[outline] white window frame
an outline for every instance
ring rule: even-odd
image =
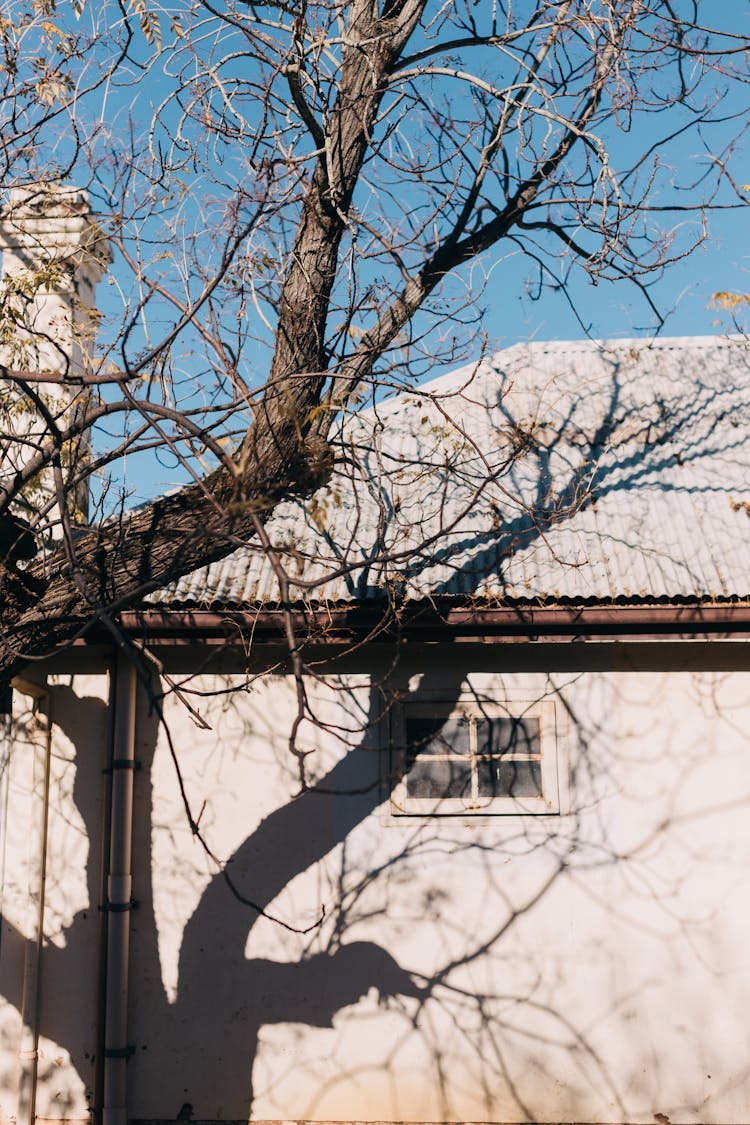
[[[560,790],[558,774],[558,735],[555,701],[547,699],[510,699],[485,701],[474,698],[448,701],[424,697],[393,705],[391,712],[390,736],[391,816],[439,816],[560,815]],[[448,718],[465,716],[476,718],[536,718],[539,724],[542,796],[532,797],[501,796],[493,797],[409,797],[406,782],[406,719],[408,715]],[[525,755],[512,755],[509,760],[521,760]]]

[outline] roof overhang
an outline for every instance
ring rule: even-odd
[[[448,602],[411,602],[398,606],[377,603],[364,603],[306,607],[298,605],[223,610],[190,608],[148,609],[121,612],[119,620],[124,629],[146,641],[164,644],[228,644],[234,637],[239,644],[281,642],[291,627],[298,638],[337,645],[374,641],[419,642],[477,641],[496,642],[522,641],[669,640],[713,639],[750,637],[750,604],[737,602],[680,604],[544,605],[469,606]]]

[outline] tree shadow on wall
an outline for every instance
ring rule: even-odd
[[[502,1057],[502,1021],[498,1021],[489,992],[450,985],[451,976],[501,945],[511,928],[548,894],[567,868],[576,845],[575,821],[558,841],[555,830],[541,822],[508,844],[545,853],[546,861],[525,895],[511,903],[495,888],[503,907],[499,923],[482,937],[463,933],[461,952],[447,956],[438,972],[407,971],[381,943],[346,939],[352,913],[351,891],[342,892],[330,948],[290,961],[245,956],[248,936],[258,916],[235,898],[221,874],[213,876],[182,933],[176,996],[170,1001],[163,984],[151,885],[152,804],[146,792],[159,731],[155,715],[139,723],[137,755],[141,761],[134,826],[137,911],[133,917],[133,951],[139,974],[131,996],[132,1024],[149,1032],[128,1064],[132,1088],[153,1091],[151,1118],[247,1121],[253,1106],[253,1064],[262,1028],[290,1022],[323,1029],[374,988],[383,1002],[397,1004],[404,1018],[416,1028],[427,1002],[442,994],[447,1005],[470,1002],[481,1026],[492,1026],[497,1056],[487,1065],[502,1077],[520,1111],[531,1121],[535,1113]],[[467,592],[488,572],[499,573],[514,553],[542,541],[555,526],[613,493],[637,489],[646,472],[654,473],[677,456],[691,460],[714,455],[724,439],[709,427],[707,436],[694,441],[695,411],[714,409],[710,401],[687,412],[675,404],[658,417],[658,440],[653,438],[654,423],[628,417],[621,404],[620,374],[614,371],[608,402],[595,426],[582,436],[565,479],[551,466],[559,434],[527,446],[526,477],[518,486],[529,497],[521,513],[464,541],[457,538],[408,563],[411,576],[440,562],[450,568],[444,591],[433,589],[435,599],[461,585]],[[270,813],[236,850],[229,862],[234,884],[266,909],[293,880],[345,844],[352,831],[372,814],[382,800],[371,733],[363,738],[307,792]],[[106,726],[106,705],[99,699],[77,697],[71,687],[54,688],[56,721],[76,745],[78,773],[74,799],[92,841],[97,838],[99,818],[90,783],[86,730]],[[46,945],[43,958],[45,989],[75,974],[84,995],[86,951],[91,948],[91,918],[83,910],[64,931],[64,945]],[[45,1004],[42,1033],[68,1049],[85,1085],[91,1085],[90,1050],[62,1004]],[[584,1054],[624,1120],[625,1100],[591,1045],[563,1011],[548,1013],[555,1026],[566,1028],[571,1050]],[[441,671],[434,683],[444,702],[458,699],[464,687],[463,670],[451,677]],[[386,863],[390,871],[406,866],[421,845],[416,831]],[[373,688],[365,729],[376,732],[383,705],[380,692]],[[91,904],[98,902],[97,854],[91,846],[87,878]],[[533,984],[525,990],[510,979],[506,994],[520,1004],[533,1004]],[[621,430],[628,430],[628,457],[612,458],[613,442]],[[452,847],[481,857],[481,841]],[[6,922],[2,940],[24,940]],[[433,686],[426,670],[414,698]],[[363,564],[361,584],[368,585],[374,562]],[[501,402],[505,427],[518,425]],[[640,454],[632,447],[633,433],[641,433]],[[441,1044],[432,1040],[433,1057],[441,1060]],[[21,1001],[9,987],[8,998],[14,1005]],[[529,494],[529,472],[537,478]]]
[[[259,916],[237,900],[220,874],[212,878],[182,934],[176,995],[170,1001],[163,984],[151,880],[152,801],[147,790],[160,727],[154,715],[138,720],[136,753],[142,768],[137,772],[134,823],[134,895],[139,905],[132,915],[131,961],[138,974],[131,979],[130,1019],[139,1036],[128,1064],[131,1089],[149,1091],[149,1118],[248,1121],[253,1105],[253,1065],[261,1029],[280,1023],[331,1029],[337,1016],[374,990],[380,1005],[391,1006],[416,1028],[420,1012],[457,967],[479,957],[550,887],[561,864],[528,894],[528,903],[505,915],[492,940],[468,943],[463,956],[445,963],[433,977],[403,968],[388,949],[375,941],[349,939],[349,917],[355,917],[349,890],[347,903],[334,903],[335,924],[326,949],[290,961],[246,956],[248,937]],[[268,815],[229,859],[233,882],[265,909],[294,878],[335,851],[378,806],[383,798],[377,783],[378,760],[371,738],[347,753],[313,788]],[[94,989],[97,913],[86,907],[77,912],[56,941],[45,944],[42,959],[43,1002],[39,1032],[67,1050],[87,1090],[93,1089],[95,1064],[90,1013],[84,1019],[70,996],[89,997]],[[78,696],[72,686],[53,687],[57,724],[77,747],[74,798],[91,842],[101,833],[100,789],[102,761],[92,762],[87,734],[107,729],[107,706],[100,698]],[[91,847],[87,869],[89,901],[99,901],[97,848]],[[374,877],[384,877],[410,859],[411,837]],[[434,681],[446,698],[461,693],[461,676],[451,684],[442,673]],[[382,694],[372,691],[370,718],[375,729],[382,710]],[[23,936],[5,920],[2,940],[23,944]],[[56,1069],[40,1070],[40,1081],[52,1088],[60,1085]],[[21,991],[10,986],[4,992],[10,1002],[20,1007]],[[421,679],[420,692],[431,688],[429,674]]]
[[[152,913],[141,912],[134,920],[134,950],[141,966],[151,960],[149,993],[134,997],[134,1023],[149,1030],[149,1043],[139,1046],[131,1065],[134,1086],[154,1091],[161,1110],[153,1116],[175,1117],[180,1110],[199,1119],[248,1119],[252,1105],[252,1068],[261,1027],[272,1024],[295,1023],[324,1028],[333,1026],[334,1016],[375,988],[381,998],[421,996],[424,988],[384,949],[372,941],[338,942],[335,948],[289,962],[246,957],[247,940],[259,914],[238,901],[221,874],[214,875],[184,929],[180,949],[177,995],[170,1005],[163,992]],[[228,860],[233,883],[265,910],[295,876],[314,865],[344,841],[349,832],[379,805],[378,786],[367,792],[340,796],[361,787],[363,760],[373,756],[359,747],[337,764],[321,782],[318,792],[314,788],[268,815]],[[148,799],[139,805],[135,839],[146,839],[150,830]],[[153,718],[147,742],[153,748],[159,730]],[[139,888],[146,902],[151,902],[151,885]],[[154,1002],[154,988],[158,986],[163,996],[158,1010]],[[138,866],[142,873],[151,872],[147,855]]]

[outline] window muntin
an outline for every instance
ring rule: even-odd
[[[406,703],[395,709],[392,744],[392,767],[394,774],[391,811],[398,815],[442,815],[474,813],[554,813],[559,811],[556,761],[554,704],[548,701],[519,701],[512,703]]]

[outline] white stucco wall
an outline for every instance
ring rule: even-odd
[[[310,698],[324,727],[306,726],[299,737],[312,775],[342,793],[300,795],[295,762],[285,743],[296,703],[290,681],[271,677],[235,694],[189,696],[211,726],[200,730],[174,696],[166,702],[168,727],[194,813],[207,842],[241,893],[298,930],[325,919],[306,934],[291,932],[238,901],[186,825],[167,738],[142,700],[137,727],[135,870],[130,1017],[130,1116],[143,1119],[254,1119],[652,1122],[658,1113],[675,1122],[733,1123],[750,1121],[750,961],[746,949],[750,915],[750,672],[477,673],[468,678],[473,691],[489,699],[518,695],[556,699],[564,814],[556,817],[394,818],[379,779],[386,769],[377,724],[362,743],[361,728],[375,712],[366,677],[330,689],[310,684]],[[62,950],[88,895],[96,847],[83,839],[75,792],[61,784],[71,880],[49,883],[50,944]],[[82,1104],[82,1036],[74,1032],[74,1067],[62,1064],[73,1105]],[[421,661],[430,690],[454,690],[439,654]],[[205,677],[185,685],[194,692],[217,692],[241,681]],[[40,1092],[43,1117],[79,1116],[56,1111],[46,1088]]]
[[[38,1120],[88,1121],[94,1069],[99,921],[98,892],[107,738],[107,677],[77,677],[50,682],[49,697],[36,700],[15,692],[13,738],[2,759],[7,779],[7,800],[0,814],[4,817],[5,845],[2,867],[2,927],[0,931],[0,1084],[0,1121],[24,1121],[32,1111]],[[37,971],[34,954],[41,905],[43,936]],[[45,800],[45,767],[50,729],[48,796]],[[37,1050],[35,1095],[29,1088]],[[45,841],[43,877],[40,881],[39,853]]]

